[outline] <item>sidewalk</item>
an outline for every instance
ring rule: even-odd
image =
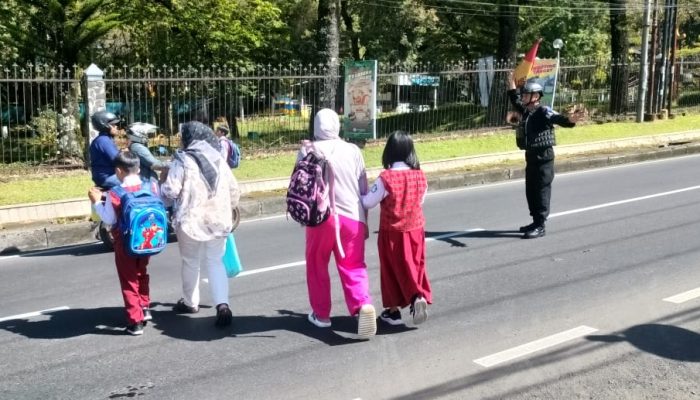
[[[95,242],[95,224],[88,220],[91,210],[89,201],[85,198],[54,202],[17,205],[0,207],[0,255],[84,243]],[[555,166],[557,173],[602,167],[621,164],[700,153],[700,130],[685,132],[563,146],[557,146]],[[521,150],[502,153],[420,163],[428,176],[429,190],[433,191],[523,178],[524,174],[524,157]],[[284,191],[288,184],[288,177],[260,181],[240,182],[242,195],[240,206],[242,220],[246,220],[284,213],[286,209]],[[367,171],[371,181],[380,173],[380,167]]]

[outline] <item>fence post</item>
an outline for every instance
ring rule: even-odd
[[[94,64],[91,64],[84,73],[86,81],[85,85],[86,89],[86,110],[85,114],[88,128],[88,146],[99,132],[92,126],[91,117],[95,112],[106,109],[106,94],[105,83],[103,79],[104,74],[102,70]]]
[[[83,127],[85,138],[85,156],[86,168],[89,169],[91,161],[90,160],[89,147],[93,139],[97,136],[98,132],[92,125],[91,116],[97,111],[104,109],[106,106],[106,94],[105,83],[103,79],[103,71],[93,63],[84,71],[83,86],[83,96],[85,104],[85,109]]]

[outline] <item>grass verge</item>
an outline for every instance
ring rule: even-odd
[[[27,203],[53,201],[86,196],[87,191],[91,184],[89,173],[81,170],[49,174],[39,174],[35,176],[3,176],[0,182],[0,206]],[[557,133],[557,144],[573,144],[686,131],[700,128],[700,115],[678,116],[673,119],[640,124],[629,122],[585,125],[571,129],[558,128]],[[475,136],[461,136],[439,137],[428,135],[420,135],[416,137],[416,148],[421,161],[429,161],[466,156],[512,151],[516,149],[512,131],[508,130]],[[239,181],[284,177],[290,175],[296,156],[295,150],[270,154],[265,154],[243,160],[240,168],[233,171]],[[363,150],[367,167],[380,167],[384,141],[369,142]]]

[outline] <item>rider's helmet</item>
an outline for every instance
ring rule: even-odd
[[[101,132],[109,132],[112,125],[117,125],[121,120],[113,113],[103,110],[94,113],[91,118],[92,124],[95,129]]]
[[[544,96],[544,91],[543,86],[536,82],[527,82],[523,87],[521,91],[521,93],[525,94],[528,93],[539,93],[540,97]]]
[[[148,139],[149,134],[154,132],[157,130],[157,126],[151,124],[140,122],[135,122],[128,126],[126,131],[127,137],[131,142],[147,145]]]

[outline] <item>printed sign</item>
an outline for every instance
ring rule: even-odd
[[[376,103],[377,81],[377,60],[371,60],[369,61],[350,61],[345,64],[344,111],[344,131],[345,137],[352,138],[376,138]]]

